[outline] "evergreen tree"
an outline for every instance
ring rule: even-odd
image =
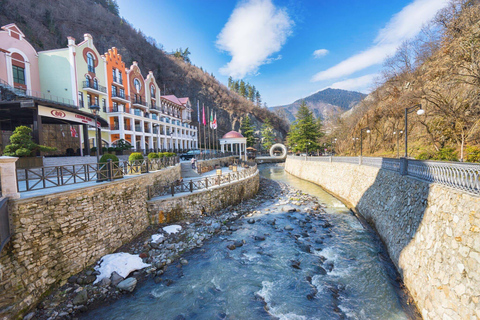
[[[261,104],[261,96],[259,92],[257,90],[255,97],[256,102],[257,106],[260,106]]]
[[[265,150],[269,150],[274,143],[275,142],[275,138],[273,130],[273,126],[271,124],[270,120],[267,118],[263,124],[261,130],[262,141],[262,145]]]
[[[34,156],[35,152],[38,151],[48,152],[57,150],[55,149],[57,148],[40,145],[32,141],[32,135],[31,137],[32,130],[30,127],[24,126],[17,126],[10,138],[10,144],[5,147],[3,155],[8,156],[23,157]]]
[[[240,93],[239,92],[240,85],[238,80],[236,81],[235,82],[234,86],[234,90],[236,93]]]
[[[246,85],[244,81],[242,80],[241,79],[239,89],[239,93],[241,96],[246,97]]]
[[[233,80],[231,76],[228,78],[228,87],[231,91],[233,87]]]
[[[255,101],[256,91],[256,89],[254,85],[249,88],[251,89],[248,96],[248,99],[253,102]]]
[[[296,119],[293,123],[287,137],[288,144],[294,152],[300,151],[302,152],[307,150],[315,150],[319,148],[318,139],[322,137],[323,133],[321,130],[321,120],[316,120],[313,114],[304,101],[303,100],[296,115]]]
[[[242,120],[240,129],[242,134],[246,139],[247,137],[247,147],[253,147],[253,146],[255,142],[254,131],[254,127],[249,116],[248,117],[248,113]]]

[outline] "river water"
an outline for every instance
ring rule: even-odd
[[[395,279],[397,275],[375,233],[366,227],[338,200],[315,185],[289,175],[279,166],[265,166],[260,168],[262,176],[287,184],[317,198],[319,203],[325,206],[323,214],[306,214],[302,205],[299,212],[286,212],[292,204],[285,204],[286,200],[297,201],[301,195],[290,193],[281,198],[264,203],[252,217],[239,219],[230,227],[232,234],[212,237],[202,248],[193,250],[183,256],[190,262],[186,266],[171,265],[162,277],[172,281],[156,284],[151,279],[139,285],[132,294],[124,297],[110,305],[99,308],[84,315],[82,319],[156,319],[374,319],[416,319],[414,307],[407,305]],[[245,241],[244,245],[231,251],[226,247],[234,241]],[[254,219],[255,223],[249,223],[247,219]]]

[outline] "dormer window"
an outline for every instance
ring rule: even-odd
[[[141,85],[139,80],[135,78],[134,81],[134,86],[136,89],[138,93],[139,93],[141,89]]]
[[[93,54],[89,52],[88,54],[87,52],[87,59],[88,71],[94,73],[95,73],[94,60]]]

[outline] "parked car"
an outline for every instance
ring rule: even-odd
[[[185,160],[190,160],[198,155],[200,155],[201,151],[199,150],[191,150],[186,153],[180,155],[180,160],[187,161]]]

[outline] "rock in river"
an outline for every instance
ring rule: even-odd
[[[128,278],[118,284],[117,287],[118,289],[126,291],[131,292],[135,289],[137,283],[137,279],[133,278]]]

